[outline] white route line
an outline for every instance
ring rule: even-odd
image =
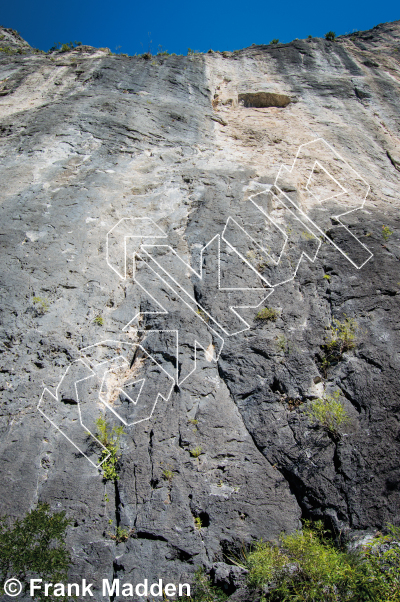
[[[197,369],[197,350],[201,348],[209,359],[217,362],[224,345],[224,338],[213,329],[203,317],[207,316],[227,336],[233,336],[250,329],[250,324],[235,310],[244,309],[257,309],[274,291],[274,287],[287,283],[295,278],[302,259],[306,257],[311,263],[315,261],[322,243],[315,231],[331,244],[357,269],[361,269],[374,255],[349,229],[340,219],[346,215],[363,208],[370,189],[368,183],[322,137],[299,146],[291,168],[281,164],[274,186],[266,186],[264,190],[250,196],[249,200],[273,226],[279,230],[285,240],[277,260],[260,244],[230,215],[227,219],[221,237],[233,252],[272,289],[268,291],[261,287],[221,287],[221,259],[220,234],[215,235],[200,251],[200,271],[198,272],[186,263],[170,245],[146,244],[143,239],[167,238],[167,234],[150,218],[123,218],[107,233],[106,246],[106,260],[109,267],[124,281],[127,277],[127,243],[130,238],[141,240],[137,251],[133,256],[133,280],[154,302],[160,311],[139,311],[123,329],[125,333],[140,315],[168,314],[168,312],[138,280],[135,269],[135,258],[142,260],[162,284],[168,288],[195,316],[203,322],[210,333],[220,341],[220,347],[218,353],[213,350],[212,354],[199,342],[194,333],[194,368],[183,378],[179,381],[179,330],[151,330],[135,329],[146,334],[159,333],[174,333],[176,337],[176,375],[175,380],[139,343],[130,343],[125,340],[105,340],[81,349],[81,354],[101,345],[121,344],[140,349],[172,382],[167,396],[158,392],[149,416],[128,424],[108,402],[103,391],[106,376],[111,369],[104,371],[98,398],[122,423],[128,426],[151,419],[159,397],[168,402],[175,383],[179,386]],[[293,173],[302,150],[321,142],[326,145],[335,157],[339,158],[347,167],[366,187],[366,193],[356,207],[332,216],[370,256],[359,266],[281,189],[278,183],[282,175]],[[165,249],[181,262],[189,273],[203,281],[203,253],[217,240],[217,259],[218,265],[216,289],[220,292],[269,292],[257,305],[227,305],[227,310],[232,311],[245,327],[230,334],[204,307],[196,301],[194,294],[175,278],[167,269],[163,267],[151,253],[152,249]],[[226,237],[227,229],[231,222],[258,248],[272,261],[275,267],[280,264],[287,248],[289,237],[283,229],[257,201],[257,196],[270,193],[318,242],[318,246],[312,256],[303,250],[291,277],[276,284],[272,285]],[[110,359],[97,363],[86,356],[77,360],[69,365],[57,386],[55,395],[45,386],[36,409],[97,469],[108,459],[110,453],[96,465],[61,429],[41,408],[44,396],[48,393],[56,402],[60,403],[59,390],[72,365],[79,362],[92,373],[74,382],[74,387],[80,423],[104,451],[106,447],[83,425],[77,384],[94,377],[100,379],[90,365],[98,368],[113,361],[118,357],[129,365],[127,358],[121,354]],[[321,204],[350,193],[316,158],[304,189]],[[321,200],[312,192],[311,185],[315,167],[321,168],[341,190]],[[122,388],[116,387],[135,407],[139,402],[146,379],[139,379],[128,382],[125,386],[142,383],[135,401],[128,396]],[[201,310],[200,314],[151,266],[153,262],[168,279],[172,281],[184,295]],[[111,237],[115,237],[114,250],[123,260],[123,271],[111,259]]]
[[[100,468],[103,463],[110,457],[110,453],[104,456],[101,461],[96,464],[40,407],[43,403],[43,399],[47,392],[57,403],[61,402],[59,392],[66,377],[73,365],[79,363],[92,373],[74,382],[74,389],[80,425],[85,431],[89,435],[94,439],[103,450],[108,451],[107,449],[83,422],[78,389],[79,382],[80,383],[93,378],[99,379],[95,371],[91,366],[98,368],[105,364],[109,364],[111,360],[106,360],[102,362],[96,363],[86,356],[78,359],[67,367],[57,386],[55,395],[45,386],[37,406],[38,411],[96,468]],[[141,345],[134,343],[128,343],[124,340],[104,340],[92,345],[81,349],[81,353],[93,348],[99,347],[100,345],[119,344],[129,345],[130,347],[140,348],[143,353],[160,369],[171,382],[167,397],[158,391],[157,395],[148,417],[129,423],[103,398],[102,389],[106,374],[111,370],[106,371],[101,381],[101,385],[99,395],[99,400],[122,422],[127,426],[131,426],[152,418],[159,396],[167,403],[174,387],[175,381],[164,369]],[[137,406],[146,378],[126,383],[126,387],[141,380],[143,381],[135,403],[126,393],[123,389],[117,388],[135,405]],[[121,358],[129,365],[127,358],[122,355],[116,355],[113,359]]]
[[[221,287],[221,267],[220,244],[220,235],[216,234],[201,250],[200,255],[200,271],[198,272],[185,262],[171,246],[167,245],[141,245],[141,251],[153,262],[188,296],[190,300],[196,304],[203,313],[217,325],[226,336],[233,336],[241,333],[249,329],[250,325],[235,309],[256,309],[272,294],[273,290],[268,291],[266,296],[266,289],[262,287]],[[193,293],[185,288],[182,284],[177,281],[172,274],[165,269],[147,250],[153,248],[157,249],[164,248],[172,252],[175,257],[183,263],[184,267],[194,275],[201,281],[203,281],[203,254],[209,245],[217,240],[218,251],[217,252],[217,261],[218,265],[217,278],[218,291],[226,292],[241,291],[261,292],[265,297],[258,303],[254,305],[227,305],[227,308],[235,314],[245,327],[232,333],[227,331],[222,324],[205,309],[196,299]],[[226,243],[239,255],[234,247],[225,240]],[[266,279],[256,272],[266,283]],[[253,267],[245,260],[247,264],[255,271]],[[146,264],[152,269],[148,263]],[[163,282],[165,281],[160,277]]]
[[[291,168],[282,165],[275,180],[275,185],[281,195],[301,214],[304,219],[312,224],[324,238],[338,250],[355,268],[360,269],[373,257],[373,253],[369,250],[367,246],[358,239],[340,219],[341,218],[363,208],[370,190],[370,186],[359,173],[355,171],[343,157],[328,143],[323,138],[319,138],[310,142],[300,145],[297,152]],[[359,206],[339,214],[330,216],[340,223],[343,228],[348,232],[351,237],[367,251],[369,257],[359,266],[330,238],[326,234],[314,221],[309,218],[299,206],[290,199],[283,190],[279,187],[277,183],[281,175],[285,172],[292,173],[295,168],[296,163],[303,148],[311,145],[315,145],[318,142],[323,142],[335,156],[339,158],[366,186],[366,191]],[[308,188],[316,163],[325,171],[328,175],[344,192],[326,198],[323,202],[336,197],[336,198],[348,192],[317,160],[314,165],[307,183],[306,188],[314,198],[318,199]],[[290,206],[286,208],[290,209]]]
[[[118,222],[107,234],[106,241],[106,259],[107,263],[112,270],[116,272],[121,279],[125,280],[127,276],[127,242],[129,238],[135,238],[139,239],[148,238],[166,238],[167,236],[163,230],[150,218],[144,217],[139,218],[121,218]],[[122,275],[110,261],[110,236],[113,234],[115,230],[121,229],[121,225],[126,226],[127,222],[132,222],[132,231],[135,226],[140,226],[151,225],[158,234],[128,234],[123,236],[124,264],[124,270]]]
[[[272,220],[268,214],[259,206],[252,199],[259,194],[263,194],[264,190],[256,195],[252,195],[249,199],[263,214],[266,217],[280,230],[285,237],[285,242],[278,260],[276,261],[251,237],[245,229],[236,222],[233,218],[229,217],[223,231],[222,237],[225,242],[240,256],[242,260],[246,262],[249,267],[272,288],[271,294],[276,287],[291,281],[294,280],[302,260],[305,256],[310,262],[314,263],[319,249],[322,243],[295,215],[291,212],[294,217],[311,233],[318,242],[318,247],[315,253],[315,257],[313,258],[305,251],[302,252],[294,269],[293,276],[287,279],[277,283],[271,283],[261,274],[255,268],[246,258],[243,254],[229,243],[225,236],[226,229],[229,221],[232,220],[235,224],[257,247],[268,255],[276,266],[278,266],[280,262],[288,241],[288,236],[278,224]]]
[[[54,395],[46,386],[43,391],[37,407],[38,411],[69,441],[73,445],[95,468],[99,468],[110,456],[110,453],[103,458],[102,461],[96,464],[67,436],[61,429],[40,407],[41,404],[46,393],[48,393],[56,402],[60,402],[59,394],[59,390],[68,372],[73,364],[70,364],[67,368],[56,388],[56,395]],[[75,381],[74,386],[76,396],[76,400],[79,416],[81,426],[86,429],[87,433],[92,437],[93,437],[100,447],[107,451],[107,448],[100,442],[98,438],[83,425],[79,403],[78,398],[79,400],[77,385],[88,378],[92,378],[95,373],[85,361],[80,358],[73,363],[82,363],[86,368],[92,372],[92,375]]]
[[[116,417],[127,426],[131,426],[150,419],[153,414],[158,401],[158,397],[161,397],[166,403],[169,399],[176,381],[168,373],[143,347],[143,346],[137,343],[130,343],[124,340],[111,340],[107,339],[81,349],[81,353],[90,349],[97,348],[102,345],[109,346],[110,343],[115,344],[122,344],[129,347],[139,349],[163,372],[168,379],[172,381],[168,394],[166,398],[162,393],[158,392],[150,413],[147,417],[130,423],[126,422],[115,409],[111,404],[102,397],[102,389],[106,376],[111,370],[111,368],[104,373],[101,383],[99,395],[100,400],[109,410],[113,412]],[[119,390],[136,406],[138,402],[144,385],[147,379],[143,378],[125,384],[126,387],[133,383],[143,381],[138,395],[135,402],[128,396],[124,390],[118,387],[117,390]],[[111,362],[113,360],[106,360],[96,364],[85,356],[88,362],[97,368],[104,364]],[[112,358],[115,359],[121,358],[129,365],[128,359],[124,355],[120,354]],[[91,378],[92,376],[86,377]]]
[[[168,289],[182,301],[182,302],[192,313],[196,318],[201,320],[212,334],[222,342],[217,356],[213,354],[212,358],[204,346],[196,339],[194,341],[194,368],[183,379],[179,380],[178,375],[178,354],[177,357],[177,370],[176,383],[179,387],[196,369],[197,361],[197,348],[203,349],[213,361],[217,361],[224,345],[224,339],[205,321],[203,317],[176,292],[168,282],[164,279],[150,266],[148,262],[145,262],[147,266]],[[140,282],[138,282],[135,275],[133,281],[162,309],[159,311],[138,311],[133,318],[126,324],[122,330],[126,331],[137,318],[141,315],[167,315],[169,312],[163,307],[161,303],[154,298]],[[179,350],[179,331],[177,331],[177,347]],[[143,261],[143,259],[139,254],[134,255]],[[164,332],[166,331],[154,330],[154,332]],[[151,330],[146,330],[147,333],[152,332]]]
[[[316,160],[313,167],[312,171],[311,171],[305,188],[310,192],[310,193],[319,203],[324,202],[333,198],[336,198],[348,192],[322,165]],[[335,183],[342,191],[342,192],[337,193],[325,198],[321,202],[316,196],[309,188],[314,171],[316,166],[317,166],[325,172]]]

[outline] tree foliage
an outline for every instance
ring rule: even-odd
[[[25,583],[26,590],[28,590],[28,578],[41,578],[45,581],[55,583],[62,583],[66,581],[71,559],[65,543],[65,533],[70,521],[66,516],[64,511],[52,513],[48,504],[39,504],[36,508],[28,512],[26,516],[11,523],[8,517],[0,517],[0,588],[2,594],[5,581],[10,577],[14,577]],[[40,600],[52,600],[51,596],[44,597],[42,592],[38,591],[36,597]]]

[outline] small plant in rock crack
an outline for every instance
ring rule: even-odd
[[[302,230],[301,236],[306,240],[313,240],[315,238],[313,234],[312,233],[305,230],[303,232]]]
[[[198,420],[196,419],[188,419],[188,422],[192,425],[193,425],[192,431],[195,433],[198,431]]]
[[[347,413],[340,398],[340,391],[338,390],[331,395],[325,395],[321,398],[317,398],[309,403],[306,413],[314,422],[318,422],[327,430],[336,436],[339,435],[339,431],[340,427],[349,422],[349,418]]]
[[[341,360],[344,353],[356,347],[356,332],[358,328],[358,324],[354,318],[345,317],[345,321],[341,322],[337,319],[333,319],[332,324],[328,327],[328,332],[325,339],[326,341],[322,347],[324,352],[321,362],[321,367],[326,377],[327,370],[331,365],[336,363]]]
[[[190,455],[195,458],[197,458],[201,455],[202,451],[202,448],[199,446],[196,447],[190,450]]]
[[[388,226],[384,225],[382,225],[382,233],[383,237],[386,242],[388,241],[390,237],[393,233]]]
[[[282,351],[285,354],[289,355],[295,351],[296,350],[296,346],[282,334],[275,338],[275,343],[278,350],[278,351]]]
[[[246,257],[251,260],[254,261],[255,261],[256,257],[256,254],[254,250],[250,250],[246,252]]]
[[[210,321],[209,320],[209,317],[205,311],[200,308],[199,307],[196,311],[196,312],[201,318],[203,320],[206,322]]]
[[[279,316],[279,312],[275,309],[266,307],[264,308],[258,312],[255,319],[261,321],[276,321]]]
[[[118,467],[118,462],[120,458],[120,439],[124,431],[123,426],[114,426],[111,428],[104,417],[100,416],[96,421],[97,430],[96,435],[98,439],[106,449],[103,450],[100,460],[102,461],[101,466],[104,481],[115,481],[119,480]]]
[[[174,474],[172,470],[168,469],[164,469],[162,475],[164,479],[170,483],[171,483],[174,476]]]
[[[134,532],[134,529],[126,529],[120,526],[119,525],[116,529],[116,533],[114,534],[109,534],[110,538],[116,541],[116,543],[120,543],[124,542],[128,540],[128,538],[132,536]]]
[[[32,300],[35,306],[37,313],[41,315],[45,314],[47,312],[49,308],[49,304],[48,300],[39,296],[33,296]]]
[[[101,314],[98,314],[94,319],[93,321],[96,325],[101,326],[105,325],[104,324],[104,319]]]
[[[202,522],[200,517],[195,517],[194,520],[195,527],[199,532],[202,528]]]

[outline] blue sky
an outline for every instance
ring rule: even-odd
[[[241,0],[192,2],[188,0],[172,2],[154,0],[150,3],[136,0],[70,0],[63,2],[56,0],[15,0],[4,4],[0,13],[0,24],[15,29],[34,47],[47,50],[56,42],[62,43],[73,40],[98,47],[109,47],[111,51],[132,54],[150,51],[154,54],[161,48],[179,54],[186,54],[188,48],[203,52],[211,48],[215,50],[235,50],[254,44],[269,43],[273,37],[285,42],[311,35],[321,37],[329,30],[335,31],[337,35],[370,28],[379,23],[400,19],[400,6],[398,1],[377,2],[353,0],[329,2],[312,2]]]

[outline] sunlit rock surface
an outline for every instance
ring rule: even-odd
[[[324,518],[338,529],[365,530],[400,521],[399,333],[400,71],[399,21],[330,41],[319,39],[296,40],[286,45],[254,46],[240,51],[187,56],[129,57],[111,55],[108,50],[82,46],[68,52],[36,53],[14,31],[1,29],[0,51],[1,343],[1,513],[20,517],[38,501],[48,501],[53,509],[65,509],[74,522],[67,537],[74,556],[73,574],[100,583],[102,578],[190,580],[197,565],[209,568],[258,538],[270,539],[299,527],[301,518]],[[315,166],[305,154],[298,169],[277,180],[281,165],[292,166],[300,146],[322,138],[317,160],[332,167],[328,175],[318,165],[308,186],[345,189],[344,165],[366,191],[365,204],[349,192],[346,204],[333,196],[324,206],[307,191],[307,178]],[[101,450],[87,432],[95,433],[95,420],[103,410],[111,425],[125,422],[118,481],[105,484],[95,465]],[[310,400],[339,390],[350,420],[336,436],[312,421],[305,411]],[[333,319],[357,321],[356,344],[340,360],[324,367],[324,345]],[[164,392],[147,420],[131,424],[145,416],[132,410],[142,378],[153,383],[150,393]],[[294,225],[288,226],[289,212],[267,194],[275,182],[292,202]],[[264,305],[277,310],[277,320],[259,321],[255,316]],[[269,231],[269,259],[253,242]],[[112,537],[118,526],[131,531],[129,540],[118,543]],[[246,325],[229,307],[259,304],[259,308],[238,310]],[[156,303],[168,304],[168,314],[142,313],[160,310]],[[155,250],[145,245],[169,244],[171,251]],[[175,332],[181,337],[177,365]],[[353,210],[341,219],[344,228],[333,216]],[[147,281],[154,294],[150,299],[144,289]],[[202,344],[194,363],[195,340]],[[297,265],[300,249],[309,253]],[[257,194],[264,212],[252,203]],[[114,240],[106,235],[119,224]],[[166,273],[182,285],[179,290]]]

